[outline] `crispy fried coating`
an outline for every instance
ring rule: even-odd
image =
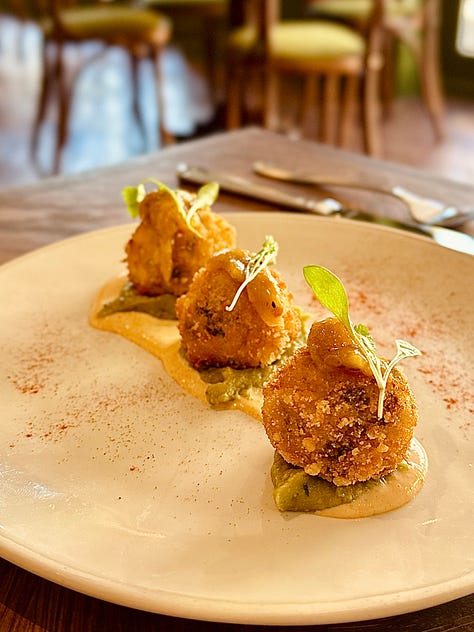
[[[186,292],[196,271],[204,265],[212,254],[235,245],[236,231],[225,219],[215,213],[207,206],[200,208],[192,219],[192,225],[198,235],[186,224],[186,220],[177,208],[176,201],[170,191],[163,187],[158,191],[147,194],[140,204],[139,211],[141,222],[125,247],[129,276],[136,291],[141,294],[156,295],[168,293],[178,296]],[[187,211],[196,198],[194,194],[179,190],[176,194]]]
[[[187,293],[177,300],[176,309],[180,334],[189,361],[195,368],[230,366],[234,368],[264,367],[280,357],[282,353],[301,332],[301,321],[298,310],[292,304],[292,295],[276,270],[265,268],[245,288],[232,311],[227,310],[244,278],[245,265],[250,261],[251,253],[236,249],[214,255],[196,275]]]
[[[308,474],[317,475],[338,485],[345,485],[374,478],[379,478],[393,470],[405,458],[417,420],[417,411],[414,399],[404,375],[398,368],[393,369],[387,386],[382,419],[377,419],[378,387],[363,358],[358,355],[343,326],[333,318],[313,325],[306,346],[297,351],[293,356],[264,387],[263,423],[271,443],[287,462],[304,468]]]

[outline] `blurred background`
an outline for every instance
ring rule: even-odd
[[[159,149],[170,143],[181,143],[228,129],[228,92],[235,64],[229,56],[229,37],[246,19],[240,2],[214,0],[202,3],[185,0],[151,0],[145,8],[169,19],[170,32],[160,49],[159,65],[162,91],[161,101],[157,96],[153,63],[146,59],[137,68],[137,97],[135,102],[127,53],[120,44],[104,48],[92,36],[81,41],[80,60],[74,47],[63,41],[65,62],[82,68],[69,87],[70,108],[64,145],[57,171],[64,174],[78,173],[119,162],[131,157]],[[423,169],[461,181],[474,183],[474,0],[442,0],[437,4],[438,28],[438,58],[443,101],[443,137],[434,133],[423,101],[420,73],[410,48],[402,40],[394,43],[391,105],[381,114],[382,158]],[[33,159],[32,138],[45,62],[43,54],[45,24],[23,2],[0,0],[0,187],[25,184],[49,175],[54,171],[53,157],[57,135],[58,103],[52,91],[48,97]],[[284,78],[280,93],[279,113],[271,128],[279,132],[314,139],[313,133],[305,128],[299,109],[301,84],[296,72]],[[285,21],[316,21],[329,19],[315,8],[318,2],[283,0],[279,19]],[[259,93],[263,79],[247,77],[244,70],[249,106],[238,125],[262,125],[262,97]],[[364,151],[360,126],[356,122],[345,146],[352,151]],[[137,106],[142,114],[141,124],[136,115]]]

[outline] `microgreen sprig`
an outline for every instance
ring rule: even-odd
[[[187,222],[189,227],[191,227],[190,223],[193,216],[202,208],[206,206],[211,206],[217,199],[219,191],[219,186],[217,182],[211,182],[203,185],[197,192],[197,196],[187,213]]]
[[[421,355],[421,352],[408,342],[398,339],[396,341],[397,352],[393,359],[388,363],[378,357],[374,341],[366,325],[353,325],[349,315],[349,304],[345,289],[340,279],[326,268],[312,265],[303,267],[304,277],[319,301],[343,324],[353,340],[367,361],[378,386],[379,394],[377,414],[380,420],[383,416],[383,407],[387,383],[392,369],[404,358]]]
[[[246,267],[244,272],[245,276],[244,280],[237,290],[230,305],[226,306],[226,311],[232,311],[241,295],[244,290],[255,277],[268,266],[275,263],[278,250],[278,245],[272,236],[266,236],[266,237],[261,249],[251,258]]]
[[[201,236],[195,228],[191,225],[191,220],[200,209],[206,206],[210,206],[214,203],[218,196],[219,190],[219,185],[215,182],[208,183],[204,185],[198,190],[196,198],[187,212],[182,201],[177,194],[177,193],[158,180],[151,178],[146,178],[139,183],[136,187],[125,187],[122,192],[123,197],[130,215],[134,218],[139,217],[139,204],[145,197],[147,193],[145,184],[150,183],[155,185],[159,191],[162,187],[169,192],[175,203],[178,211],[185,221],[189,229],[197,235]]]
[[[131,186],[125,187],[122,191],[122,195],[126,204],[128,212],[132,218],[137,218],[139,215],[139,205],[145,197],[147,193],[146,186],[147,183],[151,183],[155,185],[157,189],[164,188],[169,191],[179,207],[181,206],[174,191],[171,190],[158,180],[151,178],[146,178],[140,182],[136,187]]]

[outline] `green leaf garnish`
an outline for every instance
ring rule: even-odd
[[[202,186],[197,193],[197,197],[187,212],[182,201],[177,193],[158,180],[151,178],[146,178],[139,183],[136,187],[125,187],[122,192],[123,197],[128,211],[132,218],[139,217],[139,204],[143,200],[147,193],[145,184],[151,183],[156,186],[158,191],[163,188],[169,192],[175,201],[178,213],[182,216],[190,230],[200,237],[199,233],[191,224],[191,220],[198,210],[206,206],[211,206],[217,198],[219,191],[219,186],[215,181]]]
[[[127,207],[128,212],[132,218],[137,218],[139,215],[139,204],[143,198],[139,190],[139,187],[134,187],[130,186],[123,189],[122,194]]]
[[[182,206],[181,205],[175,193],[158,180],[150,178],[146,178],[139,183],[136,187],[125,187],[122,192],[122,195],[126,204],[128,211],[132,218],[135,218],[139,216],[139,205],[146,195],[147,191],[145,185],[147,183],[151,183],[155,184],[158,190],[163,187],[171,193],[178,206]]]
[[[361,324],[354,326],[350,318],[347,294],[343,285],[338,277],[322,266],[304,266],[303,271],[304,277],[318,299],[346,328],[351,337],[367,361],[373,374],[379,389],[379,394],[377,414],[380,420],[383,416],[383,406],[388,378],[393,368],[404,358],[421,355],[421,352],[409,343],[403,340],[396,339],[397,353],[388,364],[377,356],[375,343],[367,327]]]
[[[186,219],[188,226],[192,229],[190,222],[192,218],[196,213],[197,211],[206,206],[211,206],[217,199],[219,192],[219,186],[217,182],[210,182],[199,188],[196,199],[188,210]]]
[[[251,258],[245,269],[245,279],[236,292],[230,305],[226,306],[226,311],[232,311],[246,286],[263,270],[268,266],[275,263],[278,250],[278,245],[272,236],[266,236],[266,237],[261,249]]]
[[[348,298],[344,287],[340,280],[333,274],[325,268],[317,266],[306,266],[303,270],[304,276],[307,282],[322,305],[334,314],[345,326],[350,331],[352,326],[349,316],[349,307]]]

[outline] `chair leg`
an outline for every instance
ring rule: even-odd
[[[439,39],[438,30],[436,24],[430,27],[426,26],[422,45],[420,67],[421,81],[423,96],[437,140],[440,141],[444,138],[444,108],[439,65]],[[436,10],[432,9],[436,14],[430,19],[434,20],[437,19],[437,15]]]
[[[317,124],[317,119],[316,112],[319,101],[319,77],[315,74],[309,74],[304,78],[303,95],[301,116],[302,126],[302,130],[305,136],[316,138],[318,133]]]
[[[49,48],[47,42],[43,40],[42,47],[41,77],[38,100],[32,130],[30,153],[32,163],[39,166],[38,159],[38,151],[40,131],[45,120],[47,107],[48,102],[52,86],[52,80],[48,54]]]
[[[166,122],[166,113],[165,102],[163,92],[163,85],[161,65],[161,58],[162,48],[155,48],[152,53],[155,72],[155,82],[157,102],[159,111],[158,134],[158,140],[159,146],[164,146],[172,144],[175,142],[175,138],[171,132],[167,129]]]
[[[140,58],[132,52],[130,52],[129,57],[131,74],[132,92],[132,106],[134,117],[139,127],[145,145],[146,147],[147,138],[146,129],[142,115],[142,112],[140,106],[140,84],[139,80]],[[160,117],[161,115],[161,108],[160,110]]]
[[[413,55],[418,69],[422,93],[422,97],[433,127],[437,140],[442,140],[444,136],[444,106],[439,65],[439,3],[435,0],[425,0],[423,11],[422,24],[415,24],[416,28],[408,28],[402,31],[397,31],[396,36],[405,43]]]
[[[321,126],[320,138],[322,143],[329,144],[336,144],[337,136],[338,107],[339,99],[339,76],[334,74],[329,74],[325,79],[323,93],[322,107]]]
[[[202,41],[204,42],[204,46],[206,77],[208,85],[210,97],[214,106],[218,102],[218,70],[216,37],[219,27],[219,18],[213,17],[203,18],[203,24]]]
[[[264,85],[263,126],[267,129],[277,129],[279,125],[279,87],[279,76],[277,71],[273,69],[264,69],[263,83]]]
[[[58,174],[61,169],[61,165],[62,153],[66,143],[68,132],[69,116],[72,94],[72,86],[66,75],[64,64],[63,52],[63,46],[59,43],[56,50],[55,71],[58,94],[58,120],[55,146],[53,162],[53,173]]]
[[[385,31],[384,54],[384,65],[382,70],[381,89],[382,104],[383,114],[385,117],[390,116],[394,97],[394,87],[396,71],[395,68],[395,61],[397,57],[397,48],[395,39],[389,31]]]
[[[243,92],[245,83],[244,78],[244,70],[242,64],[234,60],[228,60],[232,63],[227,64],[226,75],[226,128],[229,130],[240,128],[242,121],[242,102],[244,98]],[[234,70],[232,72],[228,71],[230,67]]]
[[[350,75],[345,78],[345,83],[342,104],[339,128],[338,145],[342,147],[348,147],[350,143],[350,134],[355,118],[357,106],[357,96],[359,85],[359,78],[354,75]]]
[[[362,101],[363,115],[364,145],[366,153],[374,157],[379,157],[381,153],[380,116],[379,100],[380,94],[380,69],[369,68],[366,73],[363,90],[363,97]]]
[[[424,99],[431,121],[437,141],[442,141],[445,135],[444,124],[444,109],[442,93],[440,83],[440,79],[438,70],[431,61],[425,59],[422,75],[422,87]]]

